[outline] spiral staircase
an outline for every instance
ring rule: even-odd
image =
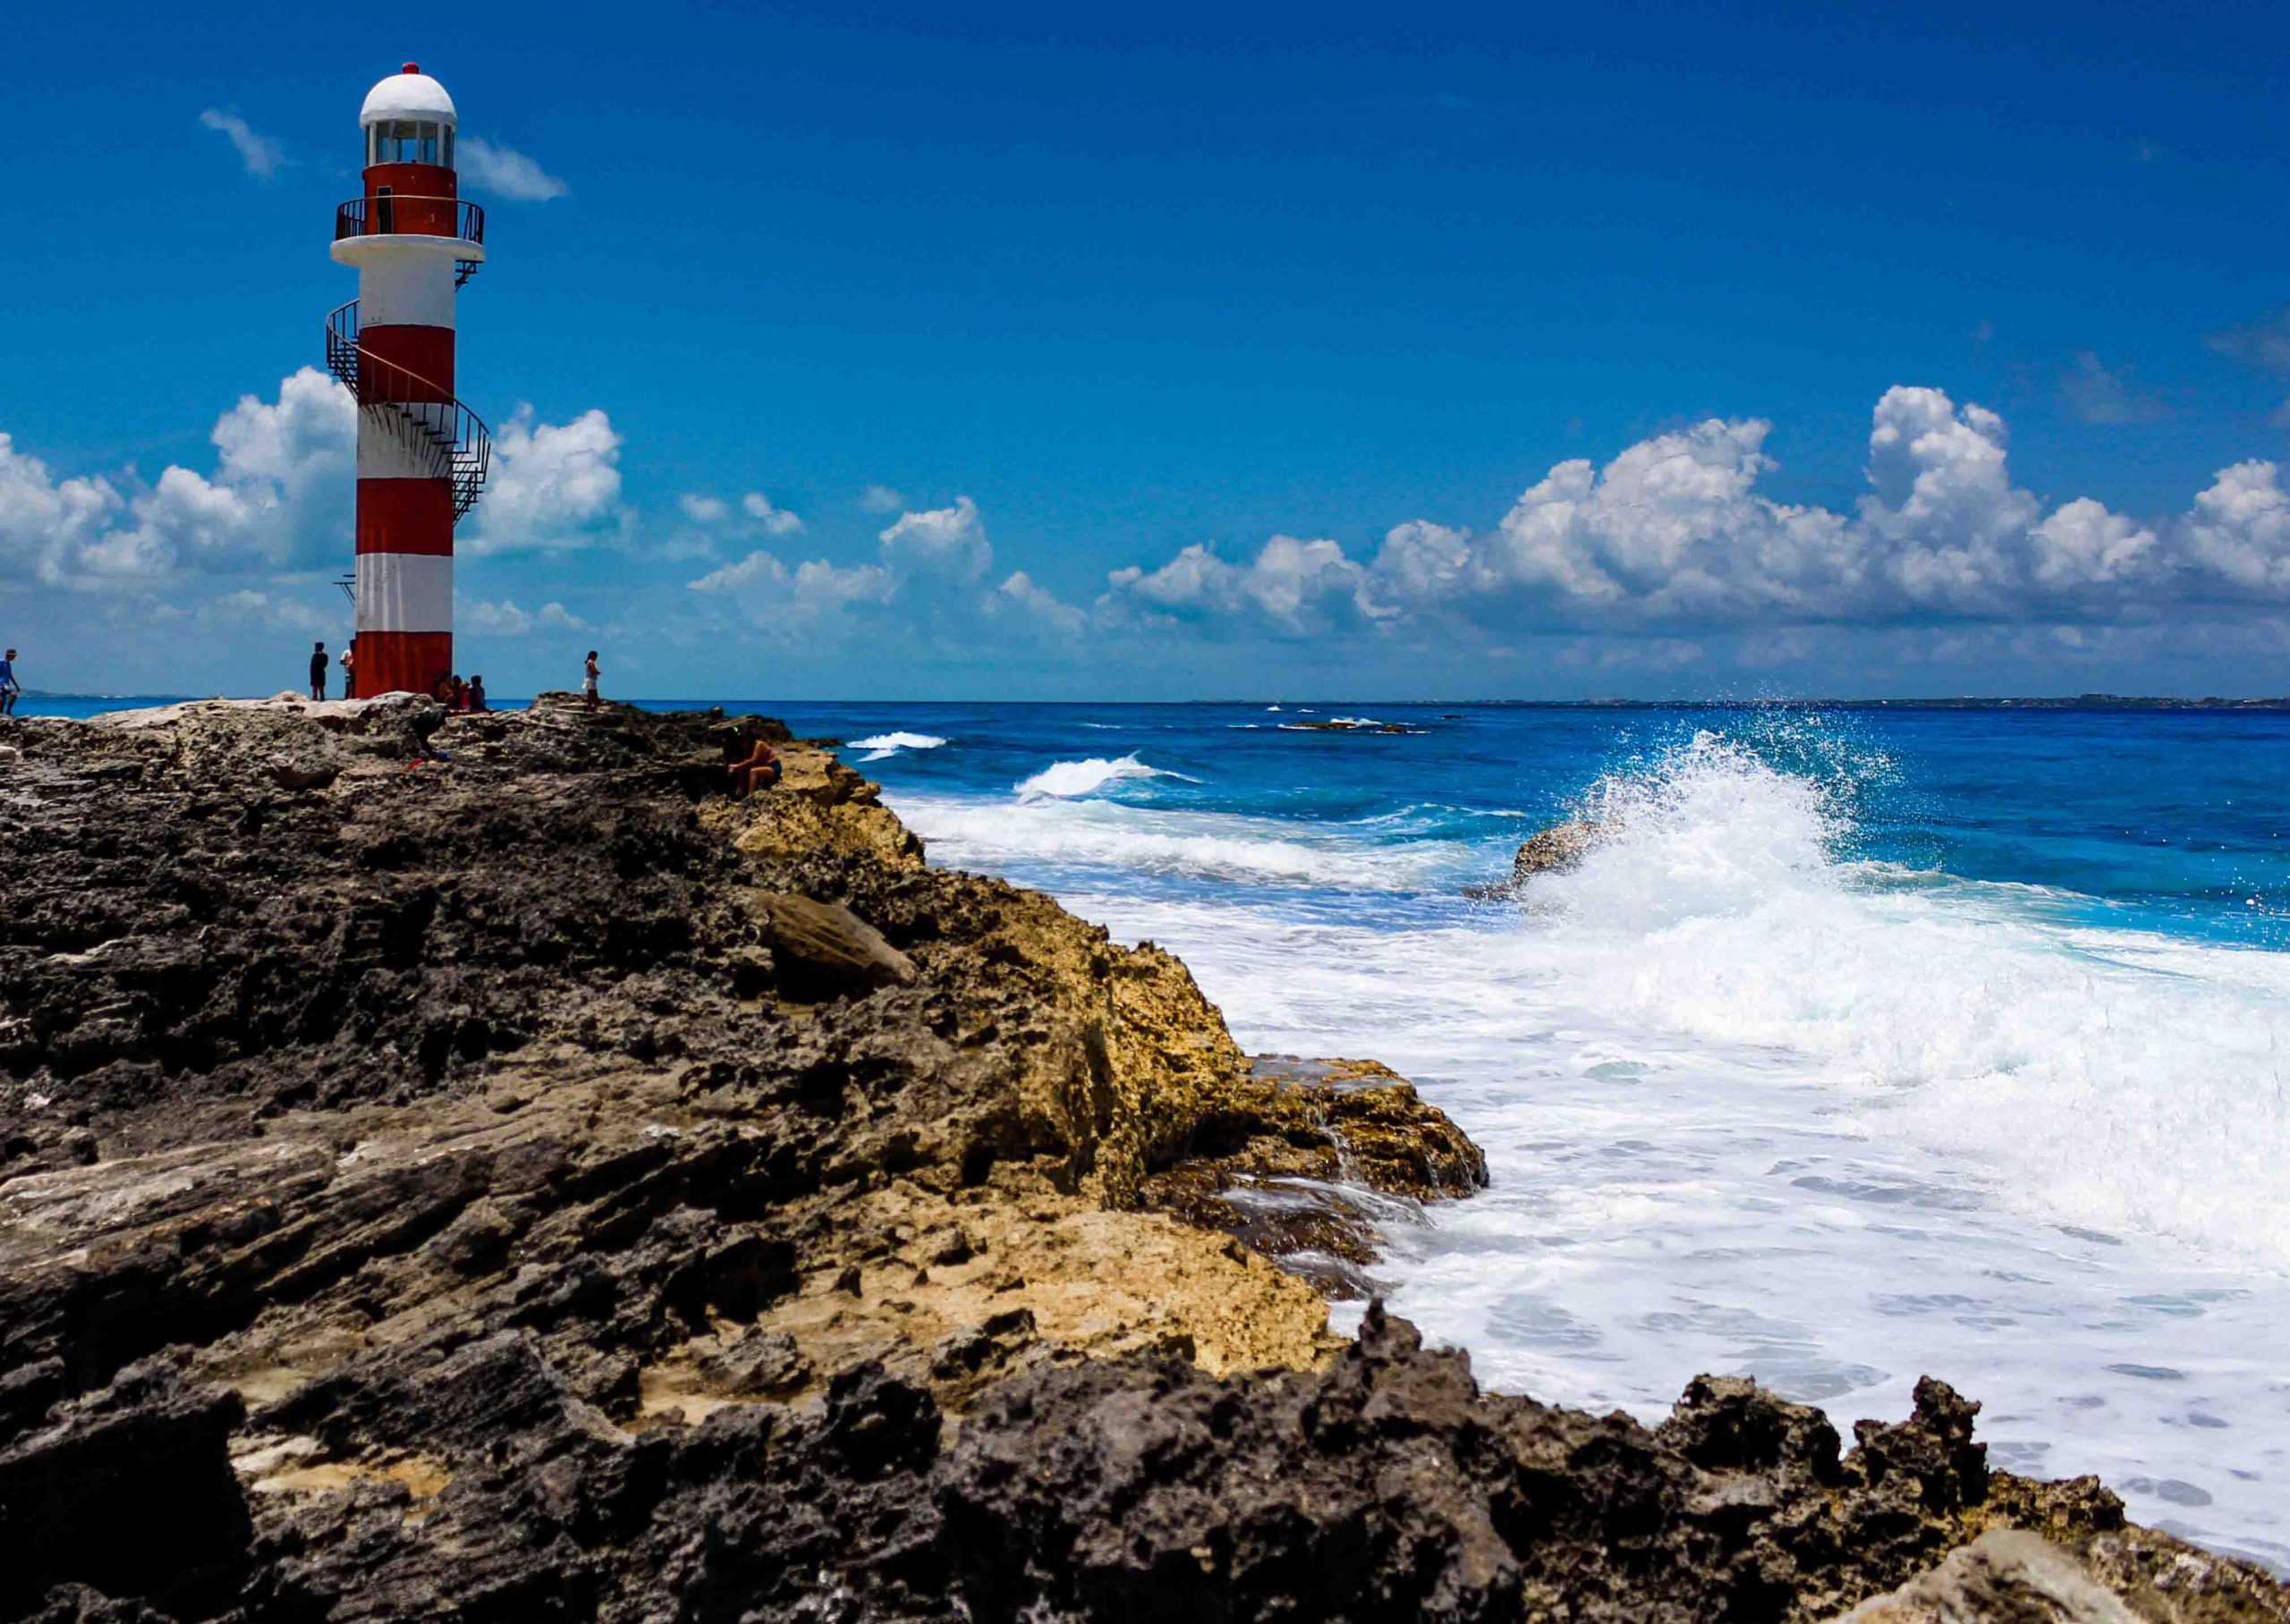
[[[488,427],[475,413],[440,387],[359,344],[359,304],[355,299],[330,312],[326,322],[327,359],[330,373],[350,391],[360,410],[387,427],[415,457],[451,481],[454,515],[456,521],[476,504],[489,476],[492,446]]]

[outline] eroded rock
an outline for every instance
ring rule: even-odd
[[[1904,1584],[1987,1527],[2038,1526],[2119,1593],[2179,1583],[2168,1536],[2123,1528],[2111,1497],[1986,1473],[1965,1402],[1935,1383],[1905,1424],[1859,1429],[1849,1454],[1819,1415],[1739,1382],[1701,1381],[1659,1429],[1479,1392],[1465,1360],[1376,1313],[1355,1344],[1328,1336],[1322,1298],[1266,1256],[1324,1251],[1364,1290],[1376,1225],[1485,1178],[1476,1148],[1400,1079],[1370,1063],[1251,1060],[1175,957],[1117,944],[1037,892],[930,868],[867,782],[821,749],[787,741],[783,784],[742,803],[721,798],[722,732],[775,724],[545,698],[529,714],[446,717],[417,703],[185,708],[125,724],[0,722],[11,765],[0,837],[13,861],[0,1008],[0,1533],[8,1536],[0,1610],[64,1619],[691,1618],[1825,1618]],[[2280,1617],[2263,1576],[2214,1560],[2197,1594],[2221,1618]],[[762,894],[798,900],[842,957],[830,997]],[[1309,1221],[1233,1222],[1266,1190],[1339,1194]],[[275,763],[327,740],[340,763],[330,781],[283,789]],[[174,1522],[124,1556],[108,1547],[165,1515]]]

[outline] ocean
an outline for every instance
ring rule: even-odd
[[[2290,715],[2262,712],[1421,706],[824,705],[724,700],[840,740],[940,861],[1039,886],[1126,941],[1151,938],[1182,955],[1251,1051],[1381,1059],[1410,1077],[1487,1150],[1491,1188],[1390,1222],[1379,1281],[1428,1337],[1466,1346],[1487,1386],[1658,1419],[1696,1372],[1749,1374],[1848,1423],[1904,1416],[1918,1375],[1938,1375],[1984,1403],[1979,1428],[1997,1465],[2048,1477],[2100,1473],[2137,1519],[2290,1570]],[[1514,901],[1473,898],[1537,829],[1588,814],[1609,833],[1575,872],[1539,877]]]

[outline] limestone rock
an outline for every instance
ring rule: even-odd
[[[148,1620],[558,1617],[903,1620],[1032,1618],[1825,1619],[1903,1584],[1987,1527],[2035,1523],[2118,1594],[2199,1600],[2210,1618],[2265,1618],[2280,1588],[2254,1570],[2122,1526],[2112,1499],[1988,1473],[1965,1400],[1930,1383],[1905,1422],[1858,1427],[1850,1454],[1819,1415],[1741,1382],[1700,1382],[1661,1428],[1479,1392],[1467,1362],[1373,1309],[1355,1343],[1328,1336],[1325,1299],[1212,1217],[1248,1180],[1386,1205],[1316,1229],[1371,1252],[1376,1214],[1473,1188],[1484,1168],[1470,1142],[1401,1079],[1367,1063],[1251,1060],[1176,958],[1118,943],[1035,892],[929,867],[869,783],[819,749],[789,744],[783,785],[738,803],[721,796],[719,715],[659,715],[562,696],[524,713],[445,716],[418,701],[185,706],[137,720],[0,724],[22,754],[0,799],[11,969],[0,994],[0,1616]],[[792,931],[756,896],[798,899],[833,919],[838,962],[869,967],[858,996],[793,997]],[[327,787],[282,791],[270,765],[325,738],[343,762]],[[405,771],[407,741],[444,766]]]
[[[1838,1624],[2140,1624],[2140,1618],[2116,1595],[2093,1582],[2072,1556],[2033,1532],[1997,1529],[1950,1553],[1940,1565],[1886,1596],[1870,1599],[1843,1616]]]
[[[783,981],[791,980],[831,994],[884,985],[912,985],[919,974],[912,961],[847,907],[793,893],[757,892],[750,901],[751,910],[769,926],[771,947]]]
[[[1568,819],[1539,832],[1520,846],[1514,861],[1513,882],[1518,884],[1541,873],[1565,872],[1578,866],[1586,853],[1602,838],[1603,830],[1599,824],[1582,819]]]

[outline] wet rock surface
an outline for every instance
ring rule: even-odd
[[[1125,950],[1034,892],[936,869],[859,774],[762,718],[657,716],[547,695],[528,714],[448,717],[428,701],[182,706],[106,723],[1,722],[0,848],[11,853],[0,1012],[0,1616],[82,1620],[1824,1618],[1905,1585],[1988,1527],[2034,1527],[2139,1617],[2286,1617],[2270,1581],[2137,1529],[2097,1484],[2033,1485],[1985,1473],[1968,1403],[1931,1383],[1906,1424],[1863,1427],[1845,1457],[1826,1420],[1740,1382],[1701,1380],[1659,1429],[1477,1392],[1466,1364],[1374,1311],[1353,1343],[1327,1335],[1322,1290],[1366,1289],[1376,1219],[1475,1188],[1484,1161],[1455,1126],[1378,1066],[1245,1057],[1180,962],[1150,946]],[[780,743],[785,778],[750,801],[723,799],[725,749],[756,736]],[[2139,1611],[2164,1595],[2211,1611]]]

